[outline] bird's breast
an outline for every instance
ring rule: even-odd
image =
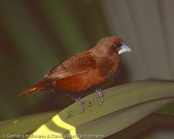
[[[120,59],[119,55],[118,57],[113,60],[110,59],[106,57],[101,58],[99,61],[99,71],[101,76],[107,78],[113,74],[116,70],[118,67]]]

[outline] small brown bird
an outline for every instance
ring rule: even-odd
[[[83,99],[79,98],[75,98],[69,94],[67,93],[84,91],[86,90],[93,86],[104,83],[109,76],[113,74],[116,70],[119,64],[120,58],[121,55],[126,52],[131,52],[131,49],[127,46],[125,42],[121,41],[123,40],[118,37],[112,36],[111,37],[107,37],[103,38],[91,49],[86,50],[76,54],[53,68],[47,73],[46,74],[44,79],[32,87],[26,90],[19,95],[22,96],[26,96],[37,91],[42,90],[50,90],[57,91],[61,92],[70,97],[75,101],[79,101],[82,106],[83,110],[82,112],[86,111],[83,105],[85,102]],[[98,89],[94,91],[97,91],[99,94],[98,98],[101,98],[101,105],[103,102],[103,98],[104,94],[102,90]]]

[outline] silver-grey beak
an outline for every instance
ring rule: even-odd
[[[124,42],[121,43],[123,44],[118,52],[119,55],[124,53],[127,52],[131,52],[131,48]]]

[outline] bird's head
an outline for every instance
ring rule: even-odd
[[[118,57],[124,53],[129,52],[131,52],[131,48],[129,48],[129,46],[124,42],[123,41],[121,38],[113,36],[109,37],[102,38],[99,42],[98,42],[94,48],[92,48],[92,51],[98,56],[114,58],[115,56],[115,58]]]

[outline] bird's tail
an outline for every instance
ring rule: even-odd
[[[41,81],[32,87],[22,92],[19,96],[22,96],[23,97],[33,93],[40,90],[43,90],[49,83],[45,81]]]

